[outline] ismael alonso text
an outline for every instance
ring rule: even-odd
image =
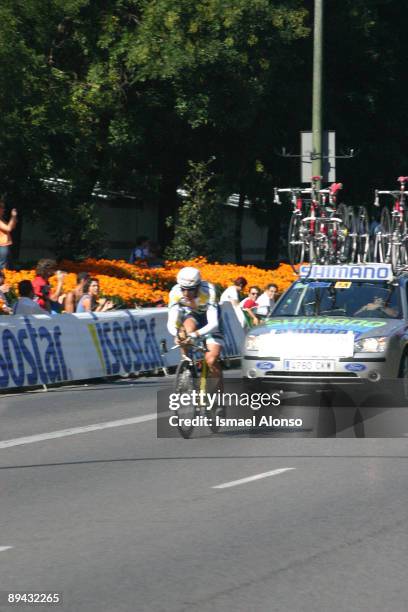
[[[231,418],[215,416],[217,427],[260,427],[264,426],[282,428],[298,428],[303,426],[303,420],[300,418],[278,418],[271,415],[261,416],[258,420],[255,414],[251,417],[247,418]],[[170,426],[175,427],[183,426],[188,427],[192,426],[197,427],[209,427],[212,423],[212,418],[206,416],[198,415],[192,418],[182,418],[176,415],[172,415],[169,419]]]

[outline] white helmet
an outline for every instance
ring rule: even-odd
[[[177,283],[183,288],[194,288],[198,286],[201,282],[201,275],[199,270],[193,267],[183,267],[179,272],[177,276]]]

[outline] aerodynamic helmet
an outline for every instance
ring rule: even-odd
[[[201,275],[199,270],[193,267],[183,267],[179,272],[177,276],[177,282],[182,288],[191,289],[199,286],[201,282]]]

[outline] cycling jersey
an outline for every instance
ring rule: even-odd
[[[178,329],[186,318],[193,318],[197,323],[200,336],[219,332],[220,322],[216,297],[215,287],[210,283],[203,281],[200,285],[198,291],[197,296],[192,298],[182,292],[180,284],[175,285],[171,290],[169,296],[169,314],[167,326],[169,333],[175,336]]]

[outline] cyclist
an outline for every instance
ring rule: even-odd
[[[223,337],[221,329],[221,317],[217,303],[215,288],[211,283],[203,281],[199,270],[192,267],[183,267],[177,275],[177,283],[171,290],[169,296],[169,313],[167,327],[170,334],[174,336],[176,344],[180,344],[181,352],[186,356],[186,350],[182,343],[185,342],[178,337],[179,330],[184,329],[189,339],[201,338],[205,339],[208,350],[205,354],[205,359],[208,365],[211,377],[221,382],[222,372],[219,358],[223,344]]]

